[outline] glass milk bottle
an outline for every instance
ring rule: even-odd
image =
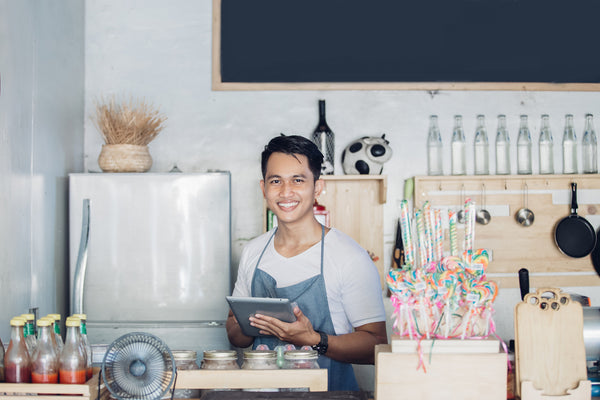
[[[518,137],[517,142],[517,174],[532,174],[532,169],[531,150],[532,144],[530,132],[528,126],[528,119],[527,115],[520,115],[520,125]]]
[[[554,162],[553,139],[549,123],[549,116],[545,114],[541,116],[541,125],[539,141],[539,174],[554,174]]]
[[[578,170],[577,165],[577,141],[573,123],[573,115],[568,113],[565,117],[565,122],[564,133],[562,142],[563,158],[563,174],[577,174]]]
[[[489,175],[489,144],[487,134],[485,127],[485,119],[484,115],[477,115],[477,126],[474,141],[474,174],[479,175]]]
[[[593,114],[586,114],[585,119],[585,128],[582,141],[582,151],[583,173],[588,174],[598,173],[597,156],[597,139],[593,124]]]
[[[462,122],[462,116],[457,114],[454,118],[454,125],[451,146],[451,175],[466,175],[466,157],[465,150],[466,144]]]
[[[495,145],[496,151],[496,175],[507,175],[511,173],[510,160],[510,140],[508,132],[506,128],[506,119],[505,115],[498,115],[498,125]]]
[[[442,141],[438,125],[438,120],[436,115],[430,115],[430,123],[427,144],[428,175],[443,175]]]

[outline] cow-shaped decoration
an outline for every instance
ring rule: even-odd
[[[342,166],[345,174],[372,174],[374,175],[381,174],[383,168],[383,164],[391,158],[393,152],[389,145],[389,141],[385,139],[385,133],[380,137],[371,137],[365,136],[350,143],[344,150],[342,154]]]

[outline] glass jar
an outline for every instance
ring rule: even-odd
[[[204,351],[203,355],[203,359],[201,363],[201,369],[216,370],[228,370],[239,369],[239,366],[237,362],[237,352],[234,350],[210,350],[208,351]]]
[[[274,350],[251,350],[249,351],[244,351],[244,358],[242,366],[242,369],[255,370],[272,370],[279,369],[277,362],[277,352]],[[244,391],[261,392],[279,392],[279,388],[263,388],[259,389],[244,389]]]
[[[285,352],[284,355],[285,362],[284,367],[286,369],[316,369],[320,368],[318,362],[318,355],[317,351],[313,350],[291,350]]]
[[[177,370],[198,370],[199,368],[197,362],[196,363],[197,354],[195,351],[183,350],[175,350],[172,351]],[[185,399],[196,398],[200,398],[200,389],[175,389],[173,395],[174,398],[181,398]]]

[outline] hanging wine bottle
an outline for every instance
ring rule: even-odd
[[[321,169],[321,173],[325,175],[334,175],[334,163],[335,159],[334,155],[335,149],[335,145],[334,134],[329,127],[326,121],[325,100],[319,100],[319,122],[313,133],[312,137],[313,141],[317,146],[323,155],[324,159]]]

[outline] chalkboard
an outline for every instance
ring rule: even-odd
[[[599,36],[600,0],[224,0],[214,0],[215,26],[214,77],[222,84],[248,83],[253,84],[312,84],[316,87],[328,88],[323,84],[368,83],[380,88],[387,84],[400,83],[410,88],[427,82],[431,87],[521,89],[526,87],[553,90],[600,90],[600,67]]]

